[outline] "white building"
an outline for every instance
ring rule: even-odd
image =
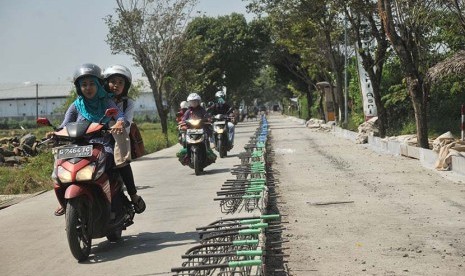
[[[34,84],[0,84],[0,118],[8,118],[22,120],[35,119],[36,116],[62,119],[64,115],[57,110],[64,105],[74,86],[70,83],[60,84],[39,84],[38,87]],[[141,93],[139,97],[135,100],[135,116],[143,116],[147,115],[151,117],[156,116],[156,107],[152,92],[149,91]]]

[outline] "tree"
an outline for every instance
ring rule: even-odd
[[[186,32],[188,38],[187,47],[181,60],[185,60],[196,69],[190,73],[195,77],[189,79],[194,83],[189,84],[192,87],[196,87],[203,92],[205,99],[213,98],[214,93],[226,86],[228,98],[235,100],[239,100],[242,96],[245,89],[252,84],[253,79],[259,74],[266,46],[269,42],[269,37],[266,23],[258,20],[247,23],[243,15],[235,13],[215,18],[203,16],[193,19],[189,24]]]
[[[389,46],[381,19],[376,12],[376,3],[371,0],[352,0],[350,1],[342,1],[342,6],[351,25],[350,31],[352,32],[357,47],[358,53],[362,61],[362,65],[370,78],[379,119],[379,133],[380,137],[386,136],[387,114],[382,99],[381,90],[381,86],[383,67],[387,57],[387,50]]]
[[[105,20],[109,30],[106,41],[110,46],[114,54],[124,53],[132,57],[137,64],[142,68],[150,84],[165,137],[168,146],[168,127],[167,120],[169,108],[163,104],[170,96],[170,89],[166,89],[167,76],[179,66],[175,58],[180,54],[185,40],[185,30],[191,12],[197,1],[193,0],[117,0],[116,19],[111,15],[107,16]]]
[[[271,17],[274,40],[277,44],[285,47],[291,55],[297,55],[301,62],[300,66],[294,67],[299,69],[299,75],[305,72],[308,85],[307,99],[310,105],[313,103],[312,95],[316,80],[327,81],[331,83],[336,82],[336,109],[339,121],[343,120],[343,112],[341,112],[342,103],[344,102],[343,90],[344,84],[344,61],[342,27],[342,23],[340,14],[335,5],[334,1],[294,0],[271,1],[267,0],[250,0],[249,9],[258,14],[266,14]]]
[[[378,0],[378,5],[379,13],[383,23],[386,34],[400,61],[404,72],[404,77],[412,103],[415,115],[418,142],[421,147],[425,148],[429,148],[428,138],[427,111],[428,94],[426,89],[424,89],[424,76],[428,67],[430,67],[431,59],[428,58],[431,54],[432,47],[430,39],[436,29],[433,23],[437,21],[434,17],[437,13],[438,8],[437,1],[432,0],[418,1],[399,0],[394,3],[389,0]]]

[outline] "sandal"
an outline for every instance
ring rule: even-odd
[[[63,207],[59,207],[55,210],[54,215],[57,216],[61,216],[65,214],[65,209]]]
[[[145,211],[146,207],[145,201],[143,200],[141,196],[140,195],[136,202],[133,202],[135,212],[138,214],[140,214]]]

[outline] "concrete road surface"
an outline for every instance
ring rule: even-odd
[[[279,171],[280,210],[289,222],[283,236],[291,241],[285,245],[290,248],[286,253],[290,255],[288,264],[292,276],[329,275],[465,275],[465,181],[463,176],[423,168],[418,160],[399,156],[392,156],[375,152],[364,145],[359,145],[326,132],[311,130],[291,120],[280,117],[271,117],[270,121],[275,157],[274,170]]]
[[[104,238],[94,240],[89,261],[78,263],[72,256],[68,247],[65,230],[65,217],[54,217],[53,212],[58,205],[53,192],[48,192],[24,201],[0,211],[0,275],[170,275],[170,268],[182,265],[181,255],[189,248],[197,244],[196,227],[208,224],[222,216],[218,203],[212,201],[224,180],[234,178],[229,171],[235,165],[240,164],[237,154],[243,151],[243,146],[249,139],[258,126],[258,121],[237,124],[235,146],[228,158],[218,159],[216,163],[206,168],[206,175],[196,176],[193,170],[180,164],[175,156],[180,147],[176,146],[145,156],[132,164],[139,193],[146,200],[147,208],[144,213],[135,217],[135,224],[123,232],[123,240],[117,243],[110,243]]]

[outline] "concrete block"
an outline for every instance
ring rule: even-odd
[[[452,156],[452,171],[453,171],[460,174],[465,175],[465,157],[456,156]]]
[[[371,134],[369,135],[368,136],[368,144],[373,145],[374,143],[374,139],[375,137]]]
[[[387,145],[388,147],[388,152],[393,155],[397,156],[401,155],[401,143],[397,141],[388,141]]]
[[[407,145],[407,156],[412,158],[419,159],[420,159],[420,148]]]
[[[408,158],[408,147],[407,149],[408,145],[406,144],[400,143],[400,154],[403,156],[407,156]]]
[[[438,153],[435,152],[429,149],[419,148],[419,153],[420,157],[419,159],[421,164],[425,167],[430,168],[434,168],[435,166],[435,164],[438,158]]]
[[[386,151],[387,153],[388,149],[388,141],[385,140],[380,138],[379,141],[380,148],[384,151]]]

